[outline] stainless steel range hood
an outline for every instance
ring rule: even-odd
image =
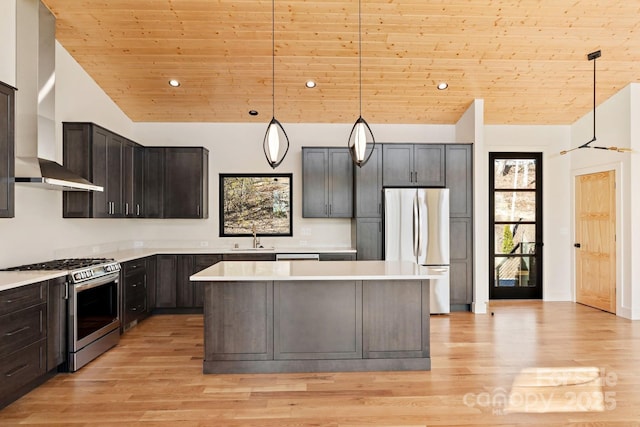
[[[74,191],[103,191],[103,187],[92,184],[91,182],[75,174],[56,162],[46,159],[30,157],[28,158],[22,158],[18,157],[15,161],[15,167],[16,175],[15,182],[24,184],[37,185],[43,188],[55,190]]]
[[[16,4],[17,20],[17,82],[18,90],[16,94],[16,146],[15,183],[57,190],[74,191],[103,191],[103,187],[95,185],[84,178],[55,162],[56,149],[55,128],[55,18],[47,8],[38,0],[18,0]]]

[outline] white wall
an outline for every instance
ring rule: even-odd
[[[566,156],[560,156],[559,152],[568,147],[570,139],[570,126],[508,126],[486,125],[485,130],[485,152],[541,152],[543,156],[543,216],[542,220],[543,230],[543,299],[549,301],[566,301],[571,299],[572,291],[572,283],[570,279],[570,258],[572,250],[572,242],[570,234],[571,222],[569,196],[570,192],[568,168],[570,159]],[[476,206],[477,209],[482,209],[488,212],[489,195],[487,190],[487,196],[481,200],[482,206]],[[483,249],[488,254],[488,240],[482,243],[486,245]],[[475,225],[488,228],[488,223]]]
[[[0,81],[14,87],[16,86],[16,0],[2,0],[0,3],[0,52],[2,56],[2,60],[0,60]]]
[[[629,318],[640,318],[640,308],[637,295],[640,291],[640,266],[634,264],[633,249],[639,244],[640,240],[634,239],[634,235],[640,235],[640,231],[632,219],[640,215],[640,197],[632,184],[639,182],[631,178],[639,176],[640,168],[637,151],[633,153],[621,153],[596,149],[582,149],[571,152],[570,174],[572,211],[574,211],[574,182],[577,175],[613,170],[616,174],[616,258],[617,314]],[[608,147],[612,146],[638,149],[638,125],[634,124],[635,133],[632,139],[632,117],[638,117],[639,90],[637,83],[626,87],[597,107],[596,114],[596,141],[590,145]],[[571,126],[571,146],[575,147],[589,140],[593,135],[593,113],[589,113]],[[634,94],[633,103],[636,115],[632,116],[632,93]],[[575,280],[575,271],[572,271],[572,284]],[[573,226],[571,232],[575,236]]]

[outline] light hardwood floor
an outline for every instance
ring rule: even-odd
[[[202,315],[160,315],[151,317],[123,336],[120,345],[74,374],[60,374],[37,389],[0,411],[0,425],[153,426],[241,426],[270,427],[312,426],[335,427],[378,426],[509,426],[520,425],[543,426],[563,425],[584,426],[640,426],[640,324],[574,303],[502,302],[490,305],[495,316],[464,313],[432,316],[431,335],[432,370],[428,372],[397,372],[247,375],[202,375]],[[534,367],[595,367],[600,369],[607,400],[606,410],[601,412],[505,413],[504,401],[521,369]],[[574,396],[574,404],[598,398],[593,393]]]

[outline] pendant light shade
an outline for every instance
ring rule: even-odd
[[[375,147],[375,140],[367,121],[360,116],[356,121],[350,133],[348,144],[350,154],[354,163],[359,167],[363,166],[370,158],[373,152],[373,147]],[[371,144],[371,149],[367,151],[367,144]]]
[[[263,143],[263,147],[266,158],[270,166],[275,169],[284,160],[289,148],[289,141],[285,131],[280,122],[274,117],[273,117],[268,126]]]
[[[348,146],[353,162],[359,167],[365,165],[371,156],[375,147],[375,139],[371,130],[367,122],[362,116],[362,53],[361,30],[361,1],[359,0],[358,21],[359,49],[359,116],[354,125],[349,136],[348,142]],[[367,155],[367,144],[371,144],[371,147]]]
[[[287,154],[289,147],[289,142],[288,137],[281,124],[275,117],[275,0],[272,0],[272,107],[273,115],[266,132],[263,143],[263,148],[265,156],[270,166],[274,169],[281,164]]]

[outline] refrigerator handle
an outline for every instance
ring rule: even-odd
[[[418,199],[417,194],[413,202],[413,253],[416,258],[418,256],[419,238],[419,214]]]

